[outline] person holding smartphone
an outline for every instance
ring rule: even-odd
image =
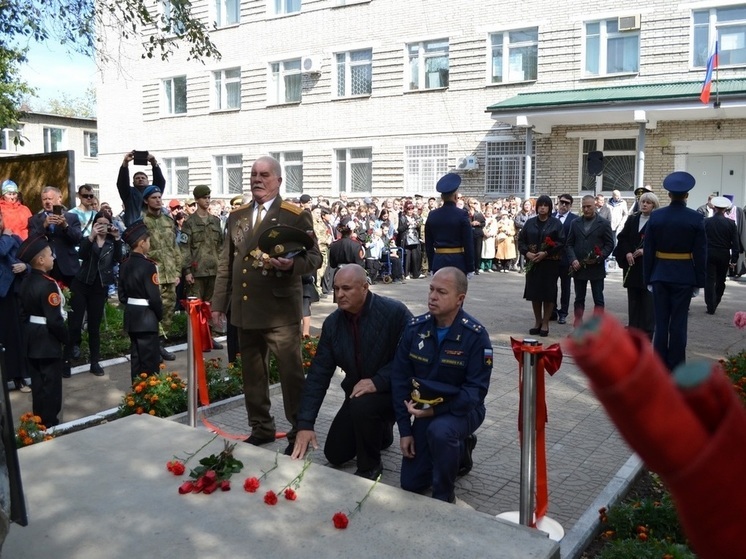
[[[96,376],[104,376],[104,369],[99,365],[100,353],[100,327],[108,294],[108,286],[114,282],[114,266],[122,260],[122,243],[119,229],[112,224],[111,218],[107,213],[100,212],[95,215],[90,234],[81,241],[79,254],[82,264],[71,285],[71,311],[68,322],[69,343],[66,349],[66,358],[80,354],[79,346],[81,339],[83,316],[87,313],[88,319],[87,324],[90,354],[90,372]]]
[[[144,207],[143,191],[150,185],[158,187],[161,192],[165,192],[166,181],[154,155],[146,151],[133,150],[125,154],[117,179],[117,188],[124,207],[124,213],[123,220],[126,228],[138,221],[142,220]],[[130,186],[129,165],[130,161],[135,165],[152,165],[153,179],[151,184],[146,173],[142,171],[136,171],[132,178],[132,186]]]

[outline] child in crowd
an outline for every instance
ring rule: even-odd
[[[124,330],[129,334],[131,342],[131,377],[133,381],[142,373],[152,374],[158,372],[161,359],[160,355],[159,324],[163,316],[163,307],[159,287],[158,274],[155,262],[147,258],[150,247],[150,235],[145,224],[139,220],[124,231],[124,240],[130,247],[129,257],[122,262],[120,271],[119,300],[125,306],[124,317]]]

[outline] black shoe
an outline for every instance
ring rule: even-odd
[[[69,362],[70,361],[65,361],[64,363],[63,361],[62,377],[65,378],[70,378],[71,376],[71,366]]]
[[[176,356],[172,353],[167,350],[163,345],[161,345],[160,350],[160,355],[162,359],[168,361],[172,361],[176,360]]]
[[[377,466],[373,468],[368,470],[362,471],[360,469],[356,470],[355,475],[361,477],[371,480],[375,481],[382,473],[383,468],[380,462]]]
[[[225,347],[221,343],[213,339],[212,341],[212,345],[213,349],[220,350],[221,350]]]
[[[90,373],[96,376],[101,377],[99,376],[104,376],[105,373],[102,367],[101,367],[99,363],[95,361],[91,363],[90,368]]]
[[[557,321],[558,324],[566,324],[566,316],[564,315],[559,315]]]
[[[540,328],[533,328],[529,329],[529,334],[532,335],[536,335],[540,334],[541,330]]]
[[[256,446],[260,446],[274,442],[276,438],[262,438],[252,435],[243,441]]]
[[[549,330],[540,330],[539,335],[542,337],[548,337],[549,333]]]
[[[81,351],[79,346],[74,344],[71,350],[71,355],[72,359],[79,359],[81,356]]]
[[[477,442],[477,438],[475,434],[471,434],[464,440],[464,451],[462,455],[460,467],[457,474],[459,476],[467,475],[472,470],[473,464],[472,454]]]
[[[288,443],[288,444],[284,451],[284,455],[289,456],[291,456],[293,452],[294,448],[294,443]]]

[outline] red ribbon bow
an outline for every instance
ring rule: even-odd
[[[194,362],[196,367],[198,392],[201,406],[209,405],[209,395],[208,395],[206,374],[203,355],[203,351],[212,349],[212,339],[210,330],[211,314],[211,307],[209,302],[204,302],[200,299],[181,300],[182,306],[187,310],[192,329],[192,337],[193,341],[192,346]]]

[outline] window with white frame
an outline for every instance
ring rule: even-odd
[[[336,63],[337,67],[336,78],[337,85],[336,89],[337,93],[337,97],[344,97],[364,95],[370,95],[372,90],[372,49],[359,50],[346,52],[336,54]]]
[[[287,151],[285,152],[270,152],[270,155],[280,162],[283,172],[283,179],[282,183],[285,193],[299,194],[303,192],[303,151]]]
[[[241,194],[243,189],[243,166],[242,155],[238,154],[222,155],[214,157],[214,164],[215,174],[214,181],[216,193],[225,195],[236,194]]]
[[[485,164],[485,194],[513,195],[519,195],[525,194],[525,185],[524,181],[525,171],[526,145],[525,141],[490,141],[486,143]],[[536,166],[532,166],[532,193],[536,193]]]
[[[407,44],[408,68],[408,80],[407,90],[411,91],[425,89],[448,88],[449,78],[449,43],[447,38],[438,40]]]
[[[347,148],[347,149],[335,149],[335,180],[338,192],[353,193],[369,193],[372,189],[372,148]]]
[[[240,68],[234,68],[213,72],[214,86],[214,105],[216,110],[240,109],[241,105],[241,72]]]
[[[490,47],[490,83],[504,83],[537,80],[538,40],[538,28],[532,28],[494,33],[489,35]]]
[[[636,73],[639,69],[639,29],[624,31],[620,31],[618,25],[618,17],[606,20],[585,23],[585,76],[603,76],[624,73]]]
[[[162,161],[162,169],[167,186],[166,188],[169,195],[189,195],[189,170],[187,157],[176,157],[174,158],[164,158]]]
[[[598,193],[616,190],[623,192],[633,193],[635,186],[635,173],[637,157],[635,138],[612,138],[582,138],[582,156],[580,173],[581,177],[581,191],[586,192]],[[597,177],[588,174],[587,169],[588,153],[598,151],[603,152],[603,173]]]
[[[7,128],[0,130],[0,151],[6,151],[15,150],[17,145],[20,145],[22,131],[22,127],[16,130],[9,128]]]
[[[175,7],[173,0],[162,0],[161,5],[162,21],[165,26],[171,26],[167,31],[175,35],[181,35],[185,32],[185,28],[183,22],[177,19],[173,19],[181,16],[180,10]]]
[[[238,24],[240,20],[240,0],[215,0],[216,26],[219,27],[223,27]]]
[[[301,11],[301,0],[268,0],[269,4],[269,11],[274,15],[282,15],[296,13]]]
[[[66,130],[62,128],[50,127],[44,127],[43,131],[44,141],[44,152],[47,153],[66,150]]]
[[[433,192],[438,179],[448,172],[448,144],[435,144],[433,145],[418,145],[405,147],[404,169],[404,178],[405,192]]]
[[[270,82],[268,94],[268,99],[271,104],[297,103],[301,102],[302,90],[301,59],[294,59],[285,61],[275,62],[270,64]]]
[[[185,114],[187,111],[187,89],[186,76],[179,76],[162,80],[163,104],[163,112],[168,115]]]
[[[98,154],[98,137],[97,132],[84,131],[84,156],[94,158],[96,158]]]
[[[693,30],[692,61],[692,67],[706,67],[709,57],[712,53],[712,47],[718,39],[718,65],[721,66],[746,64],[746,5],[712,8],[692,11]]]

